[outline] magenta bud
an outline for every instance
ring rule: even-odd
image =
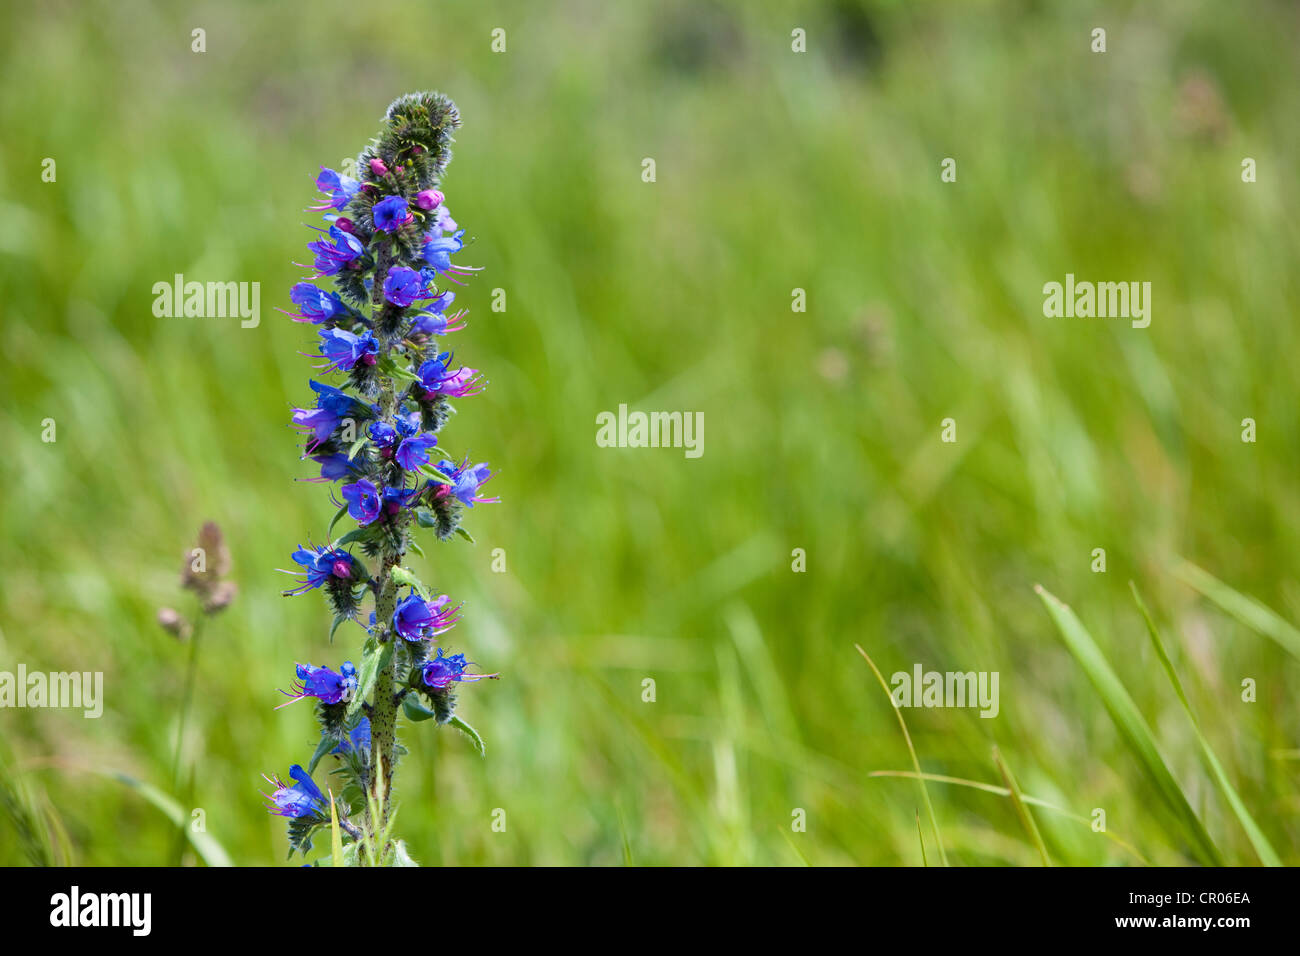
[[[341,559],[334,562],[332,568],[334,577],[346,579],[352,577],[352,567],[350,562]]]
[[[424,148],[420,144],[416,144],[412,146],[411,151],[413,155],[419,155],[424,152]]]
[[[372,172],[377,176],[384,176],[389,172],[382,160],[376,157],[369,160],[369,166]]]
[[[444,199],[444,195],[438,190],[429,189],[420,191],[415,197],[417,206],[423,210],[432,210],[441,204]]]
[[[339,217],[335,222],[335,224],[342,232],[353,233],[355,230],[353,221],[345,217]]]

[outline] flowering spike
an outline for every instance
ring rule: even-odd
[[[309,244],[312,275],[289,290],[288,318],[312,327],[321,376],[340,375],[335,384],[309,380],[315,402],[292,409],[291,424],[304,435],[302,453],[320,473],[302,480],[332,484],[330,495],[337,509],[325,546],[300,546],[293,553],[295,583],[286,596],[321,590],[335,616],[330,638],[345,620],[364,620],[363,602],[373,603],[362,654],[334,669],[299,663],[282,707],[314,698],[320,736],[309,769],[293,765],[289,783],[269,777],[268,809],[289,820],[290,850],[309,850],[314,830],[331,824],[331,807],[310,776],[321,759],[336,760],[345,781],[335,807],[344,840],[361,842],[357,858],[381,864],[391,852],[388,823],[399,707],[408,693],[424,696],[441,725],[453,719],[453,686],[498,675],[471,672],[464,654],[447,655],[430,644],[460,621],[461,607],[442,594],[434,596],[403,563],[418,527],[430,527],[444,540],[458,529],[461,509],[497,500],[479,494],[492,473],[486,464],[432,460],[440,449],[437,434],[453,411],[448,401],[479,394],[486,383],[478,369],[452,366],[452,353],[438,350],[436,337],[464,330],[466,310],[448,311],[456,297],[443,283],[461,284],[479,270],[453,260],[465,245],[466,231],[453,219],[440,181],[460,118],[454,103],[439,93],[412,93],[391,103],[378,136],[359,153],[353,177],[322,166],[314,184],[322,197],[311,209],[322,214]]]

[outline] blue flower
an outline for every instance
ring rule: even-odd
[[[442,273],[462,272],[471,270],[453,265],[450,260],[450,256],[463,248],[463,242],[461,238],[465,230],[459,230],[450,236],[444,236],[433,233],[427,234],[423,249],[425,260],[435,272]]]
[[[395,232],[413,220],[413,215],[409,212],[407,201],[399,196],[390,196],[377,203],[373,208],[373,217],[375,228],[380,231],[387,232]]]
[[[381,499],[377,488],[369,479],[362,479],[357,482],[342,485],[340,491],[347,505],[349,514],[361,525],[368,525],[379,516],[381,509]]]
[[[291,287],[290,300],[299,307],[299,313],[289,313],[297,321],[319,324],[348,314],[348,310],[337,293],[323,290],[308,282],[300,282]]]
[[[368,418],[373,414],[367,406],[340,389],[314,381],[309,382],[312,389],[318,393],[317,404],[314,409],[293,409],[292,425],[301,430],[311,432],[313,436],[312,446],[327,440],[345,417]]]
[[[435,358],[429,359],[420,365],[416,372],[417,378],[424,391],[424,398],[429,401],[439,395],[454,397],[469,397],[479,393],[486,387],[477,369],[462,367],[454,371],[448,369],[453,354],[444,351]]]
[[[382,421],[376,421],[369,426],[368,433],[372,442],[381,449],[391,448],[399,439],[397,430],[392,424]]]
[[[330,752],[334,754],[345,754],[355,750],[364,751],[369,750],[371,746],[371,729],[369,717],[362,717],[353,730]]]
[[[328,812],[328,804],[324,795],[301,766],[296,764],[291,767],[289,775],[296,783],[290,787],[278,778],[264,777],[276,790],[270,795],[264,795],[268,801],[267,807],[271,813],[290,818],[300,818],[310,816],[326,816]]]
[[[418,488],[404,489],[390,486],[385,488],[383,499],[385,512],[390,515],[395,515],[409,503],[410,499],[418,493]]]
[[[333,481],[353,475],[359,468],[359,464],[348,458],[347,454],[337,453],[338,454],[312,456],[312,459],[320,465],[321,471],[319,479],[304,479],[310,481]]]
[[[439,647],[435,658],[427,660],[422,666],[422,678],[425,685],[437,690],[444,690],[454,682],[471,682],[487,678],[497,678],[497,674],[472,674],[467,672],[467,668],[471,665],[460,652],[445,658],[443,649]]]
[[[308,249],[315,255],[314,266],[322,276],[333,276],[360,258],[364,250],[362,243],[356,236],[341,230],[335,225],[330,227],[328,234],[333,241],[317,240],[308,244]]]
[[[376,364],[379,348],[378,342],[371,333],[367,332],[360,336],[340,328],[321,329],[319,334],[322,341],[320,357],[327,360],[326,368],[344,371],[349,371],[359,362],[371,365]]]
[[[407,267],[399,266],[391,269],[384,282],[384,294],[386,301],[403,308],[410,306],[416,300],[427,297],[427,292],[424,281],[418,272]]]
[[[332,578],[353,581],[363,578],[364,570],[358,561],[347,551],[340,549],[329,549],[325,548],[313,550],[300,546],[292,555],[293,560],[305,570],[305,576],[299,579],[299,586],[287,592],[289,594],[298,594],[324,585]]]
[[[407,641],[430,639],[450,629],[458,619],[459,606],[447,609],[449,598],[444,594],[431,601],[427,601],[412,589],[411,593],[397,605],[392,620],[394,629]]]
[[[315,184],[318,190],[329,195],[329,202],[313,208],[320,210],[329,209],[342,210],[351,200],[359,189],[361,184],[358,180],[338,173],[322,166],[322,170],[316,179]]]
[[[281,707],[308,697],[314,697],[327,704],[336,704],[350,701],[355,693],[358,685],[355,666],[350,661],[342,663],[339,674],[326,667],[315,667],[309,664],[298,664],[296,668],[297,682],[293,687],[292,692],[281,691],[292,699]]]
[[[438,443],[434,435],[426,433],[408,438],[402,441],[398,447],[395,454],[396,461],[404,470],[413,471],[429,463],[429,451]]]
[[[452,462],[444,459],[437,464],[437,470],[452,479],[452,485],[438,484],[435,494],[439,497],[453,495],[465,505],[471,507],[476,503],[498,503],[500,498],[487,498],[478,496],[478,490],[492,475],[486,462],[470,466],[467,459],[459,466]]]

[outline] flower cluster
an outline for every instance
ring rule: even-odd
[[[452,411],[449,401],[479,394],[487,384],[479,370],[458,365],[438,340],[465,328],[465,310],[451,310],[456,296],[445,284],[461,285],[476,269],[451,261],[466,245],[438,184],[451,155],[449,145],[460,120],[454,104],[438,93],[402,96],[389,107],[380,135],[359,154],[355,177],[324,168],[314,182],[322,198],[310,208],[324,216],[308,246],[311,274],[290,289],[291,318],[313,328],[318,377],[341,376],[336,384],[310,379],[313,402],[292,410],[291,425],[303,434],[303,456],[320,468],[309,480],[329,484],[336,509],[325,546],[300,546],[292,554],[297,576],[288,596],[320,589],[334,614],[331,640],[340,625],[355,621],[367,632],[358,667],[348,660],[335,669],[299,663],[287,703],[315,699],[321,738],[308,768],[293,765],[290,785],[271,777],[270,810],[290,820],[291,851],[310,849],[312,831],[331,822],[330,799],[310,776],[324,756],[337,756],[343,783],[333,797],[340,828],[353,844],[350,859],[380,865],[397,854],[386,833],[394,762],[404,752],[394,737],[399,710],[414,722],[431,718],[478,737],[455,713],[454,686],[494,676],[473,672],[464,655],[431,646],[460,620],[461,606],[435,593],[402,564],[409,550],[424,554],[413,537],[417,528],[431,528],[442,541],[460,533],[463,509],[498,500],[480,493],[492,473],[487,464],[453,459],[438,436]],[[355,805],[365,816],[360,828],[348,819]],[[347,517],[353,527],[335,538],[335,527]],[[374,604],[367,626],[360,615],[366,603]]]

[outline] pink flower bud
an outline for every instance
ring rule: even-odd
[[[349,218],[343,217],[339,217],[335,222],[335,224],[341,231],[349,233],[354,233],[355,229],[354,224]]]
[[[422,209],[427,211],[435,208],[443,202],[444,196],[439,190],[421,190],[415,197],[417,206]]]
[[[377,176],[383,176],[388,173],[388,169],[381,159],[377,157],[369,160],[369,166],[373,174]]]

